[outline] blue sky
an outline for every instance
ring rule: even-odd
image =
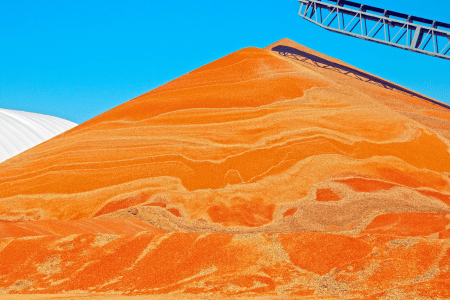
[[[5,108],[49,114],[80,123],[205,64],[242,48],[250,46],[263,47],[285,37],[318,51],[345,61],[359,68],[436,99],[450,104],[450,61],[419,54],[329,32],[310,23],[298,16],[299,3],[294,0],[273,0],[181,1],[129,0],[125,1],[45,0],[38,1],[12,0],[0,0],[0,108]],[[444,0],[425,1],[413,0],[361,0],[362,3],[427,18],[450,23],[450,1]]]

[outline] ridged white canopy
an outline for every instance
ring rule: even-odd
[[[4,161],[22,152],[39,144],[76,126],[77,124],[60,118],[41,114],[5,109],[0,109],[0,162]]]

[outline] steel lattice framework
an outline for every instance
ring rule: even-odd
[[[301,4],[299,15],[305,19],[321,27],[331,31],[403,49],[450,60],[450,24],[431,20],[409,15],[345,0],[306,0],[298,0]]]

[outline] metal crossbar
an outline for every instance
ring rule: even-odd
[[[428,55],[445,59],[450,60],[450,24],[417,17],[358,3],[345,0],[296,0],[301,3],[299,15],[303,18],[321,27],[331,31],[403,49]],[[346,22],[345,16],[350,16],[349,22]],[[328,13],[324,19],[324,11]]]

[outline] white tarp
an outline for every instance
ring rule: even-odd
[[[41,114],[5,109],[0,109],[0,163],[18,154],[43,142],[72,128],[78,125],[77,124],[60,118]]]

